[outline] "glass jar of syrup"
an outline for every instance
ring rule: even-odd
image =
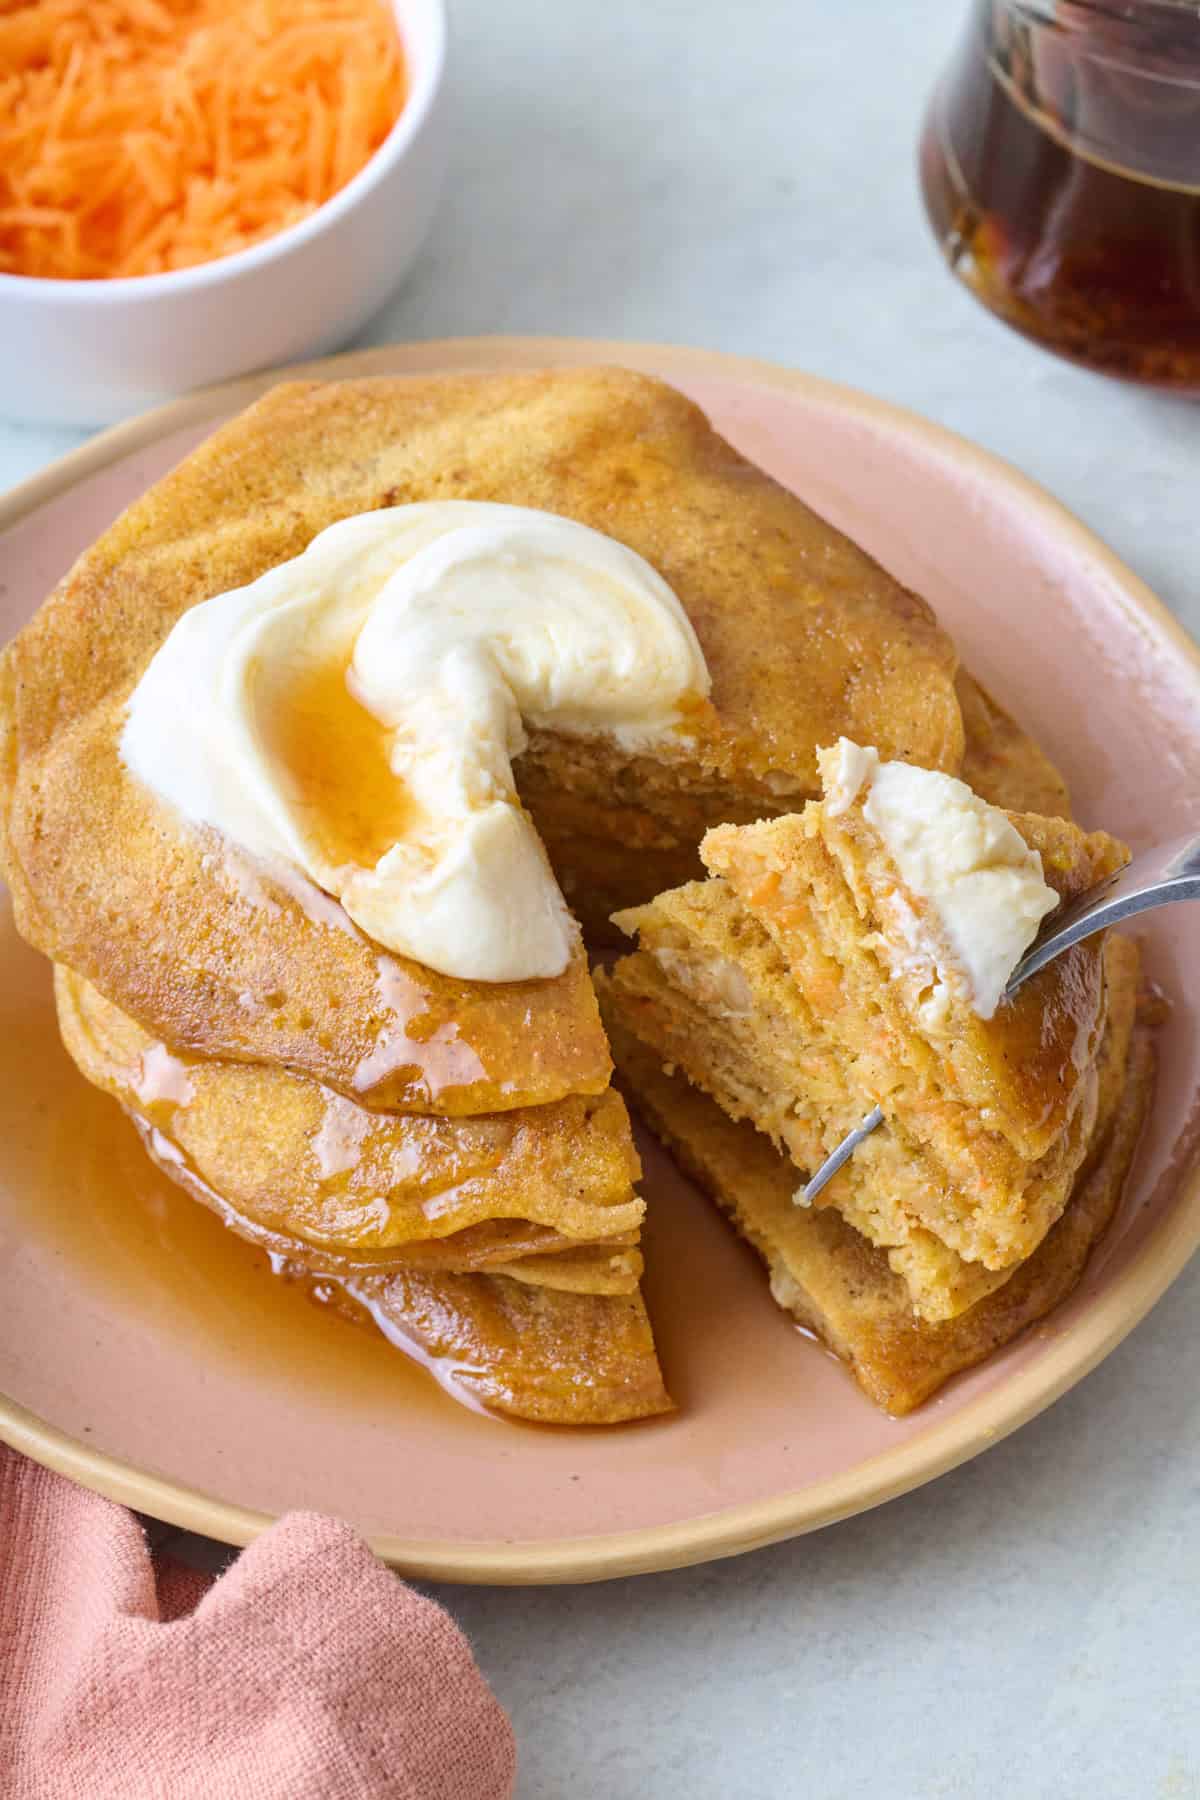
[[[980,300],[1007,323],[1050,349],[1100,371],[1159,386],[1200,393],[1200,3],[1196,0],[973,0],[962,44],[932,99],[919,158],[926,209],[951,268]]]

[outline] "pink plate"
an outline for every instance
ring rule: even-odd
[[[16,940],[6,910],[0,935],[0,1044],[19,1076],[0,1082],[0,1395],[0,1435],[97,1489],[188,1528],[243,1543],[282,1509],[305,1506],[347,1516],[395,1564],[425,1576],[496,1582],[577,1580],[665,1567],[735,1552],[822,1525],[929,1480],[1022,1423],[1086,1373],[1142,1317],[1200,1241],[1200,1183],[1192,1166],[1194,1097],[1200,1087],[1200,973],[1195,919],[1176,908],[1144,928],[1151,970],[1172,1001],[1154,1110],[1120,1216],[1072,1300],[1049,1321],[903,1422],[875,1412],[836,1363],[800,1336],[770,1301],[760,1267],[651,1143],[644,1144],[651,1215],[648,1294],[677,1415],[639,1427],[576,1433],[507,1425],[458,1407],[382,1342],[364,1351],[359,1334],[266,1277],[207,1214],[152,1177],[115,1107],[86,1089],[53,1040],[47,967]],[[1141,844],[1200,825],[1200,654],[1147,590],[1068,514],[1009,467],[934,426],[844,389],[754,362],[659,347],[544,340],[479,340],[381,349],[316,365],[323,374],[620,362],[661,374],[695,397],[727,435],[932,601],[974,670],[1007,701],[1068,772],[1081,816]],[[18,627],[74,557],[125,504],[272,377],[192,396],[98,439],[0,502],[0,639]],[[128,1204],[104,1206],[99,1162],[127,1184]]]

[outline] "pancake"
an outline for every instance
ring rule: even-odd
[[[515,1279],[528,1286],[540,1286],[566,1293],[598,1295],[631,1295],[638,1292],[644,1268],[642,1253],[636,1246],[619,1247],[619,1239],[600,1243],[523,1256],[508,1262],[496,1261],[480,1272]]]
[[[433,1366],[446,1387],[458,1397],[504,1416],[544,1424],[591,1426],[624,1423],[673,1411],[657,1362],[649,1321],[640,1295],[573,1294],[496,1275],[426,1276],[406,1271],[341,1283],[322,1283],[322,1298],[360,1323],[374,1325],[390,1340]]]
[[[1059,1305],[1074,1288],[1116,1208],[1134,1153],[1153,1088],[1154,1050],[1149,1011],[1135,1015],[1138,956],[1130,941],[1112,937],[1106,947],[1110,1004],[1100,1069],[1098,1118],[1068,1206],[1040,1245],[999,1290],[951,1320],[930,1324],[916,1315],[906,1285],[879,1251],[834,1208],[800,1208],[794,1204],[795,1172],[790,1160],[749,1124],[739,1124],[681,1074],[664,1068],[656,1053],[615,1022],[610,1031],[621,1076],[632,1101],[686,1171],[705,1190],[764,1259],[776,1301],[845,1361],[866,1395],[894,1415],[912,1411],[954,1374],[978,1363]]]
[[[1099,1101],[1099,1055],[1108,1001],[1100,940],[1093,939],[1061,957],[988,1021],[961,1004],[950,1037],[929,1041],[903,983],[891,977],[887,946],[891,926],[874,899],[871,837],[851,812],[834,820],[815,802],[802,815],[708,834],[701,853],[719,874],[616,916],[641,947],[600,980],[606,1012],[719,1103],[733,1120],[748,1120],[791,1157],[796,1190],[878,1100],[886,1123],[864,1143],[819,1197],[887,1255],[921,1318],[933,1322],[954,1318],[1000,1287],[1038,1244],[1065,1207],[1092,1135]],[[1017,813],[1009,821],[1041,855],[1049,883],[1067,901],[1123,860],[1123,846],[1064,821]]]
[[[137,1113],[130,1115],[145,1151],[161,1172],[216,1215],[235,1234],[266,1253],[277,1270],[284,1262],[320,1277],[342,1280],[403,1270],[424,1274],[495,1273],[571,1292],[632,1293],[639,1287],[643,1266],[636,1233],[580,1246],[547,1231],[502,1221],[455,1233],[448,1237],[410,1243],[380,1252],[309,1243],[239,1213],[222,1194],[205,1182],[176,1142]]]
[[[610,977],[597,976],[606,1023],[617,1021],[717,1102],[733,1120],[748,1120],[791,1156],[793,1192],[849,1127],[862,1120],[864,1105],[849,1089],[837,1058],[822,1054],[811,1008],[791,979],[782,954],[763,926],[742,908],[726,882],[713,880],[688,884],[617,917],[640,938],[641,948],[619,961]],[[962,1259],[934,1234],[874,1203],[876,1193],[895,1193],[929,1176],[895,1138],[877,1132],[823,1196],[883,1250],[907,1284],[912,1305],[927,1319],[951,1318],[1000,1285],[1008,1275]]]
[[[201,1188],[218,1195],[245,1236],[250,1225],[353,1260],[355,1266],[430,1265],[440,1245],[439,1267],[470,1269],[609,1239],[635,1244],[645,1206],[632,1187],[640,1171],[623,1102],[614,1092],[464,1120],[372,1112],[307,1078],[281,1068],[175,1056],[78,976],[58,967],[54,989],[63,1042],[82,1072],[174,1150],[174,1157],[159,1156],[171,1173],[181,1160]]]
[[[646,899],[705,875],[698,842],[708,823],[747,824],[788,813],[801,801],[819,796],[816,786],[786,796],[726,792],[709,796],[709,804],[691,820],[697,837],[667,829],[662,821],[596,798],[585,808],[576,793],[540,783],[535,798],[529,795],[527,776],[524,790],[534,806],[539,829],[561,885],[590,945],[620,945],[621,933],[612,923],[613,915],[630,907],[632,895]],[[1071,819],[1070,799],[1064,779],[1041,749],[966,671],[960,668],[955,683],[964,729],[964,751],[958,773],[984,800],[1003,808]]]
[[[711,704],[696,709],[693,742],[652,757],[620,753],[614,743],[535,733],[517,766],[519,786],[537,821],[541,797],[554,794],[561,815],[546,836],[553,856],[560,832],[579,845],[573,868],[557,857],[578,896],[599,873],[589,847],[659,840],[668,858],[617,899],[648,899],[671,865],[690,869],[703,828],[815,790],[817,745],[843,730],[934,767],[957,768],[964,751],[954,649],[924,604],[723,441],[691,403],[662,384],[618,370],[584,370],[515,377],[476,376],[284,385],[219,431],[122,516],[82,558],[0,660],[0,850],[20,929],[36,946],[85,977],[174,1051],[288,1065],[371,1106],[463,1115],[532,1105],[605,1088],[611,1069],[581,956],[560,979],[482,988],[385,956],[300,883],[293,894],[182,821],[125,772],[116,750],[125,704],[147,664],[183,611],[295,555],[333,521],[375,507],[432,499],[497,500],[562,514],[613,536],[643,555],[675,589],[697,632],[712,676]]]

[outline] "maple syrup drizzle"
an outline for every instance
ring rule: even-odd
[[[371,1050],[361,1059],[353,1075],[358,1092],[365,1094],[402,1070],[417,1069],[432,1102],[455,1088],[489,1081],[488,1067],[474,1046],[461,1035],[457,1020],[446,1020],[430,1029],[424,1025],[432,1003],[426,990],[398,959],[384,951],[376,956],[376,986],[380,1010],[395,1022],[383,1025]],[[268,890],[268,883],[285,893],[314,924],[369,943],[338,901],[319,888],[304,873],[281,860],[264,861],[214,833],[216,848],[207,854],[224,882],[246,904],[277,916],[281,908]],[[237,998],[247,1014],[262,1013],[264,1003],[248,990]]]
[[[443,1021],[431,1031],[422,1032],[422,1021],[429,1008],[428,994],[396,959],[385,953],[377,958],[377,985],[381,1006],[396,1022],[382,1031],[372,1049],[359,1063],[353,1075],[358,1092],[366,1093],[403,1068],[419,1068],[430,1097],[435,1100],[450,1089],[488,1080],[488,1070],[474,1047],[461,1036],[456,1020]]]
[[[332,1182],[340,1175],[352,1173],[359,1165],[363,1143],[371,1128],[371,1119],[359,1106],[339,1095],[328,1092],[320,1126],[312,1141],[312,1149],[321,1182]]]
[[[418,810],[391,766],[389,732],[353,695],[347,683],[348,659],[320,658],[298,677],[292,667],[285,668],[286,680],[273,684],[266,669],[258,671],[254,691],[257,732],[269,761],[279,769],[324,860],[336,868],[346,864],[372,869],[389,849],[411,832]]]
[[[155,1105],[186,1106],[194,1097],[194,1086],[186,1064],[172,1054],[164,1044],[156,1042],[141,1055],[139,1073],[135,1083],[135,1090],[141,1103],[148,1107]]]

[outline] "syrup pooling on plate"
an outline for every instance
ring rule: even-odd
[[[345,1258],[343,1274],[315,1274],[296,1263],[297,1246],[242,1219],[199,1179],[164,1128],[131,1119],[79,1075],[59,1042],[45,967],[15,937],[6,899],[0,894],[0,942],[8,1030],[0,1032],[0,1078],[15,1127],[5,1134],[7,1189],[28,1243],[48,1245],[105,1303],[190,1346],[197,1369],[233,1363],[287,1408],[325,1404],[375,1417],[427,1418],[430,1431],[462,1405],[489,1421],[488,1392],[462,1385],[461,1372],[486,1372],[494,1348],[480,1335],[475,1354],[459,1345],[440,1350],[392,1318],[385,1338],[347,1296],[373,1271],[370,1257]]]
[[[107,1095],[83,1080],[59,1041],[46,966],[16,938],[6,897],[0,888],[0,1122],[5,1151],[3,1196],[5,1279],[20,1280],[22,1267],[50,1265],[57,1292],[69,1291],[76,1312],[98,1303],[126,1356],[129,1336],[185,1348],[188,1370],[232,1372],[270,1410],[303,1418],[314,1433],[333,1420],[375,1431],[383,1420],[431,1434],[491,1432],[496,1420],[487,1403],[504,1404],[493,1316],[487,1308],[452,1308],[445,1318],[456,1334],[400,1330],[393,1311],[387,1340],[346,1296],[358,1281],[381,1279],[370,1256],[340,1258],[336,1275],[299,1269],[296,1244],[253,1226],[202,1185],[165,1128],[131,1120]],[[20,1354],[0,1381],[7,1394],[53,1420],[56,1410],[20,1379]],[[124,1454],[119,1434],[83,1440],[103,1453]],[[434,1294],[437,1280],[412,1275],[413,1291]],[[272,1260],[294,1278],[280,1281],[271,1271]],[[187,1470],[169,1467],[165,1473],[185,1478]],[[66,1420],[72,1436],[84,1429]]]

